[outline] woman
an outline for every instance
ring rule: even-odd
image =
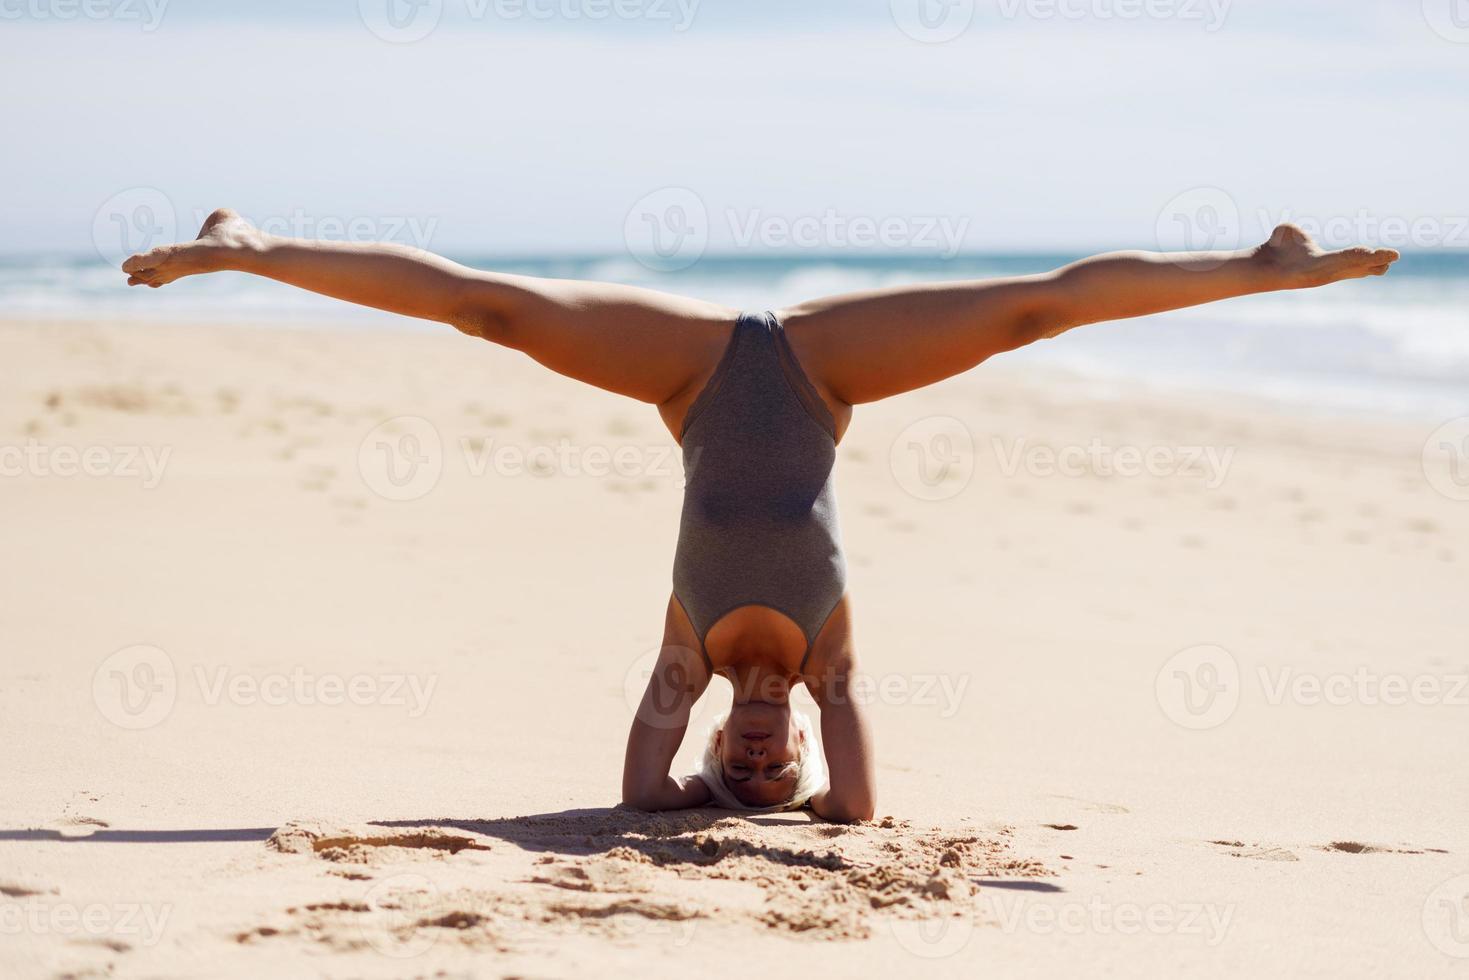
[[[745,809],[811,808],[834,822],[870,819],[876,805],[871,738],[862,708],[846,692],[857,666],[832,487],[834,452],[857,406],[918,388],[968,370],[992,356],[1089,323],[1146,315],[1258,292],[1310,287],[1387,272],[1397,252],[1357,248],[1326,254],[1297,227],[1282,224],[1261,247],[1233,252],[1108,254],[1084,260],[1047,274],[889,289],[818,300],[773,313],[742,315],[717,305],[633,287],[479,272],[418,250],[396,245],[301,241],[264,234],[227,209],[212,213],[195,241],[154,249],[124,262],[129,284],[158,287],[185,276],[227,270],[252,273],[354,303],[449,324],[469,335],[519,350],[559,373],[654,405],[683,449],[687,483],[661,653],[629,735],[623,775],[623,801],[649,811],[715,804]],[[716,673],[732,682],[734,706],[710,733],[701,773],[677,779],[669,774],[693,705]],[[790,689],[804,682],[820,711],[821,737],[787,702]]]

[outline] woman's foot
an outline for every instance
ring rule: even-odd
[[[198,237],[193,241],[163,246],[131,256],[121,266],[128,275],[127,285],[146,285],[156,288],[186,276],[232,268],[231,258],[258,248],[261,242],[261,235],[250,223],[232,210],[225,208],[212,212],[201,227]]]
[[[1324,251],[1304,230],[1293,224],[1282,224],[1276,228],[1269,241],[1260,247],[1255,254],[1265,265],[1271,276],[1279,280],[1278,288],[1290,289],[1316,287],[1343,280],[1383,274],[1401,256],[1396,250],[1355,247],[1333,252]]]

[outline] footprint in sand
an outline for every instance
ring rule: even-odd
[[[0,895],[13,898],[21,898],[45,895],[49,894],[53,895],[58,893],[56,888],[37,883],[12,879],[0,879]]]
[[[85,812],[101,801],[100,795],[87,790],[81,790],[73,793],[73,799],[63,806],[61,818],[57,821],[56,830],[62,837],[83,837],[89,835],[98,829],[107,828],[111,825],[105,820],[92,816]]]
[[[636,864],[603,862],[594,864],[554,863],[546,865],[526,880],[532,884],[547,885],[566,890],[582,892],[606,892],[639,893],[651,890],[650,874]]]
[[[104,937],[82,937],[69,939],[69,943],[74,946],[91,947],[115,953],[123,953],[128,952],[133,948],[131,944],[119,939]]]
[[[1417,848],[1409,846],[1399,847],[1393,847],[1385,845],[1375,845],[1352,841],[1335,841],[1324,845],[1319,845],[1317,849],[1330,852],[1353,854],[1390,854],[1419,855],[1427,853],[1435,853],[1446,854],[1445,850],[1433,848]]]
[[[1247,845],[1243,841],[1233,840],[1211,840],[1210,844],[1229,849],[1229,854],[1234,857],[1256,860],[1293,862],[1300,860],[1294,853],[1284,848],[1274,846],[1257,844]]]
[[[537,443],[554,446],[561,441],[576,441],[576,434],[574,430],[562,427],[554,428],[533,427],[528,434],[531,440]]]
[[[389,863],[406,857],[403,851],[415,851],[437,856],[456,855],[463,851],[487,851],[492,849],[488,843],[474,837],[449,833],[433,828],[404,832],[361,832],[345,829],[327,829],[296,824],[289,824],[273,833],[266,843],[266,847],[285,853],[313,854],[323,860],[339,864],[370,865]],[[350,873],[342,877],[354,878]]]
[[[328,490],[336,477],[337,471],[333,466],[313,465],[304,468],[297,486],[305,491],[320,492]]]
[[[322,420],[332,416],[336,411],[331,404],[310,396],[293,396],[284,398],[276,398],[271,405],[273,411],[301,416],[308,422]]]
[[[1349,841],[1340,841],[1318,846],[1320,850],[1354,854],[1373,853],[1382,853],[1391,851],[1391,849]]]
[[[1068,796],[1053,794],[1047,798],[1065,801],[1079,805],[1081,808],[1095,812],[1111,814],[1127,814],[1131,812],[1128,808],[1120,805],[1105,803],[1099,803]]]
[[[283,420],[272,417],[267,417],[254,420],[246,424],[241,430],[241,435],[247,438],[252,437],[260,433],[264,433],[268,435],[284,435],[288,428]]]
[[[62,395],[66,402],[82,406],[131,414],[185,415],[194,413],[194,406],[177,386],[169,386],[157,391],[151,391],[140,385],[130,383],[81,387]]]
[[[79,817],[66,817],[59,821],[56,828],[58,834],[63,837],[69,838],[89,836],[99,829],[107,828],[111,825],[107,821],[89,817],[81,816]]]

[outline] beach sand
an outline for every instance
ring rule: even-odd
[[[646,816],[616,806],[630,705],[661,634],[683,475],[654,410],[553,376],[521,356],[449,333],[105,323],[0,324],[0,502],[5,530],[0,627],[0,976],[23,977],[245,977],[858,976],[1452,976],[1469,969],[1469,654],[1463,631],[1469,568],[1469,501],[1421,456],[1434,424],[1313,418],[1204,394],[1120,391],[997,361],[956,380],[859,411],[840,452],[838,493],[877,741],[879,819],[845,828],[797,814],[749,819],[711,810]],[[705,720],[729,695],[717,681],[697,712]]]

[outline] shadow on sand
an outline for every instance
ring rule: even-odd
[[[442,818],[372,821],[371,825],[387,828],[457,830],[503,841],[527,851],[575,856],[603,855],[624,847],[643,855],[658,864],[677,862],[707,863],[718,859],[732,847],[747,855],[761,857],[777,863],[840,870],[854,865],[813,839],[810,846],[784,846],[739,833],[742,824],[766,827],[808,828],[822,823],[806,812],[766,816],[738,814],[725,810],[708,808],[650,814],[622,806],[606,808],[587,808],[488,820]],[[706,833],[717,827],[716,836]]]
[[[482,819],[431,818],[368,821],[368,826],[399,830],[458,831],[496,839],[530,852],[586,857],[628,848],[659,865],[674,863],[713,864],[732,851],[784,865],[839,871],[864,867],[868,863],[850,860],[834,846],[841,834],[829,838],[810,835],[813,828],[830,827],[806,811],[769,815],[735,814],[725,810],[707,808],[661,813],[648,813],[620,806],[574,809],[513,817]],[[185,844],[244,842],[265,843],[278,829],[271,827],[157,830],[131,830],[79,827],[74,830],[36,829],[0,830],[0,841],[23,842]],[[973,878],[981,887],[1050,893],[1064,891],[1059,885],[1032,879]],[[794,833],[789,845],[739,832],[745,824],[765,828],[783,828]]]
[[[73,832],[48,829],[0,830],[0,841],[57,841],[71,843],[199,843],[265,841],[275,832],[275,828],[187,829],[175,830],[135,830],[89,829],[82,827]]]

